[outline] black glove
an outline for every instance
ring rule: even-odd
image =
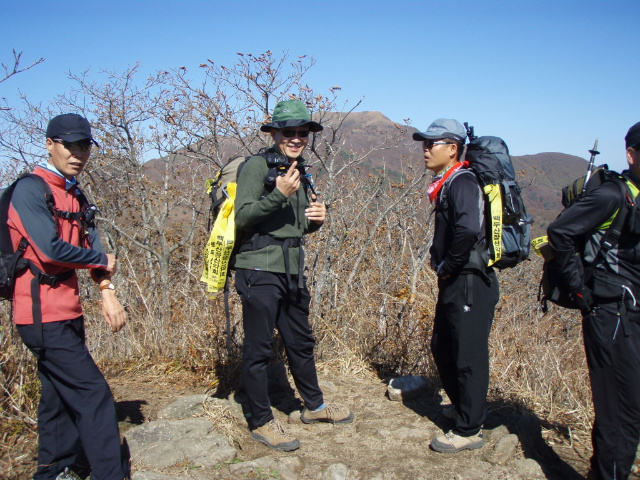
[[[589,312],[593,303],[593,299],[591,293],[589,289],[583,285],[579,292],[575,292],[570,294],[571,299],[574,303],[580,310],[583,314]]]

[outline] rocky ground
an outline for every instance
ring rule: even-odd
[[[277,370],[272,383],[272,400],[275,414],[301,442],[301,449],[289,453],[275,452],[251,439],[243,419],[243,393],[216,396],[216,385],[203,385],[202,380],[182,373],[161,375],[146,373],[108,375],[118,406],[121,431],[131,452],[133,467],[132,480],[284,479],[344,480],[446,479],[511,480],[540,478],[570,480],[583,478],[587,468],[588,444],[585,435],[580,441],[574,436],[566,438],[555,430],[543,428],[535,416],[519,414],[509,406],[492,404],[484,432],[488,443],[483,449],[452,454],[436,453],[428,448],[430,440],[449,426],[441,413],[441,403],[445,402],[428,381],[410,385],[417,388],[415,399],[406,387],[403,394],[388,390],[388,383],[369,373],[345,376],[326,370],[319,373],[326,401],[348,405],[355,414],[354,423],[345,425],[314,424],[306,425],[299,421],[301,402],[282,373]],[[33,472],[35,446],[34,439],[22,443],[23,452],[13,452],[13,469],[3,478],[28,479]]]

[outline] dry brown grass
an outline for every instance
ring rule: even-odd
[[[424,263],[424,246],[430,243],[430,225],[404,203],[386,214],[385,220],[372,235],[372,226],[379,212],[372,208],[362,211],[357,223],[348,221],[352,205],[345,202],[332,207],[335,217],[345,216],[346,223],[335,222],[334,228],[316,234],[308,244],[307,258],[314,266],[309,287],[315,294],[311,319],[317,339],[318,369],[335,369],[358,378],[412,374],[438,379],[429,347],[437,289],[434,275]],[[135,256],[133,247],[123,245],[124,254],[116,281],[119,297],[128,304],[129,320],[126,328],[115,336],[105,326],[100,313],[99,295],[84,275],[81,289],[87,322],[88,346],[102,367],[124,366],[129,370],[159,368],[159,374],[169,376],[181,368],[203,375],[203,386],[224,385],[227,390],[238,383],[238,363],[242,339],[241,306],[238,298],[232,294],[232,349],[230,358],[226,351],[225,320],[222,294],[210,301],[199,282],[200,264],[189,263],[183,252],[176,253],[171,269],[174,280],[169,314],[163,311],[143,261]],[[589,431],[593,412],[579,322],[576,313],[557,309],[543,317],[536,300],[541,265],[538,257],[500,275],[502,297],[497,309],[490,340],[491,356],[491,399],[537,415],[551,428],[583,432]],[[33,360],[5,321],[0,331],[3,419],[34,426],[38,389]],[[355,258],[364,249],[364,256],[351,285],[345,282]],[[403,192],[390,191],[386,194],[392,199]],[[2,434],[10,432],[3,420]],[[341,225],[349,225],[347,236]]]

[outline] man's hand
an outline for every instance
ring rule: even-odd
[[[107,266],[105,268],[109,278],[115,274],[117,270],[117,260],[115,255],[111,254],[107,254],[108,262]]]
[[[327,213],[326,205],[323,203],[317,202],[317,197],[314,195],[312,195],[311,201],[309,206],[305,209],[305,215],[309,220],[318,224],[323,224],[326,218],[326,211]]]
[[[281,192],[287,197],[289,197],[295,193],[299,189],[301,181],[300,178],[300,172],[296,169],[297,161],[293,161],[288,170],[284,176],[277,176],[276,181],[276,188]]]
[[[590,290],[586,286],[582,286],[579,292],[571,293],[570,297],[583,314],[589,313],[593,304],[592,296]]]
[[[114,290],[106,289],[102,291],[102,313],[106,322],[111,328],[114,333],[120,330],[126,323],[127,319],[127,315],[123,307],[120,303],[115,294]]]

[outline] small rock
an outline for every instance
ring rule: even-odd
[[[209,420],[202,418],[194,418],[183,420],[159,420],[138,426],[128,431],[126,437],[134,464],[155,468],[165,468],[180,463],[192,464],[212,467],[222,462],[232,460],[236,457],[237,452],[229,443],[226,437],[218,434]]]
[[[159,420],[179,420],[189,418],[203,413],[204,409],[203,403],[207,400],[208,396],[200,394],[182,397],[160,411],[157,416]]]
[[[429,382],[425,377],[417,376],[405,376],[391,379],[388,386],[387,391],[390,400],[397,401],[409,400],[414,398],[423,393],[429,387]]]
[[[494,429],[487,429],[483,430],[485,436],[489,441],[494,442],[498,442],[502,438],[510,434],[509,429],[505,425],[501,425]]]
[[[500,439],[496,444],[486,460],[493,464],[504,464],[515,454],[519,441],[517,435],[509,434]]]
[[[243,399],[241,395],[233,393],[229,396],[228,403],[231,411],[237,418],[243,422],[245,422],[245,414],[243,409],[242,404]]]
[[[546,478],[545,474],[539,464],[533,459],[528,458],[526,459],[518,459],[513,461],[509,463],[509,466],[517,470],[522,478],[529,479],[533,479]]]
[[[324,471],[322,476],[322,480],[347,480],[348,478],[349,470],[347,466],[341,463],[337,463],[331,465]]]
[[[506,480],[522,480],[520,476],[517,472],[514,472],[512,467],[507,467],[503,465],[499,465],[495,464],[488,472],[489,478],[493,479]]]
[[[295,473],[300,473],[304,467],[304,463],[300,456],[294,455],[287,455],[289,456],[277,457],[276,460],[277,462],[282,464],[286,466],[290,470]]]

